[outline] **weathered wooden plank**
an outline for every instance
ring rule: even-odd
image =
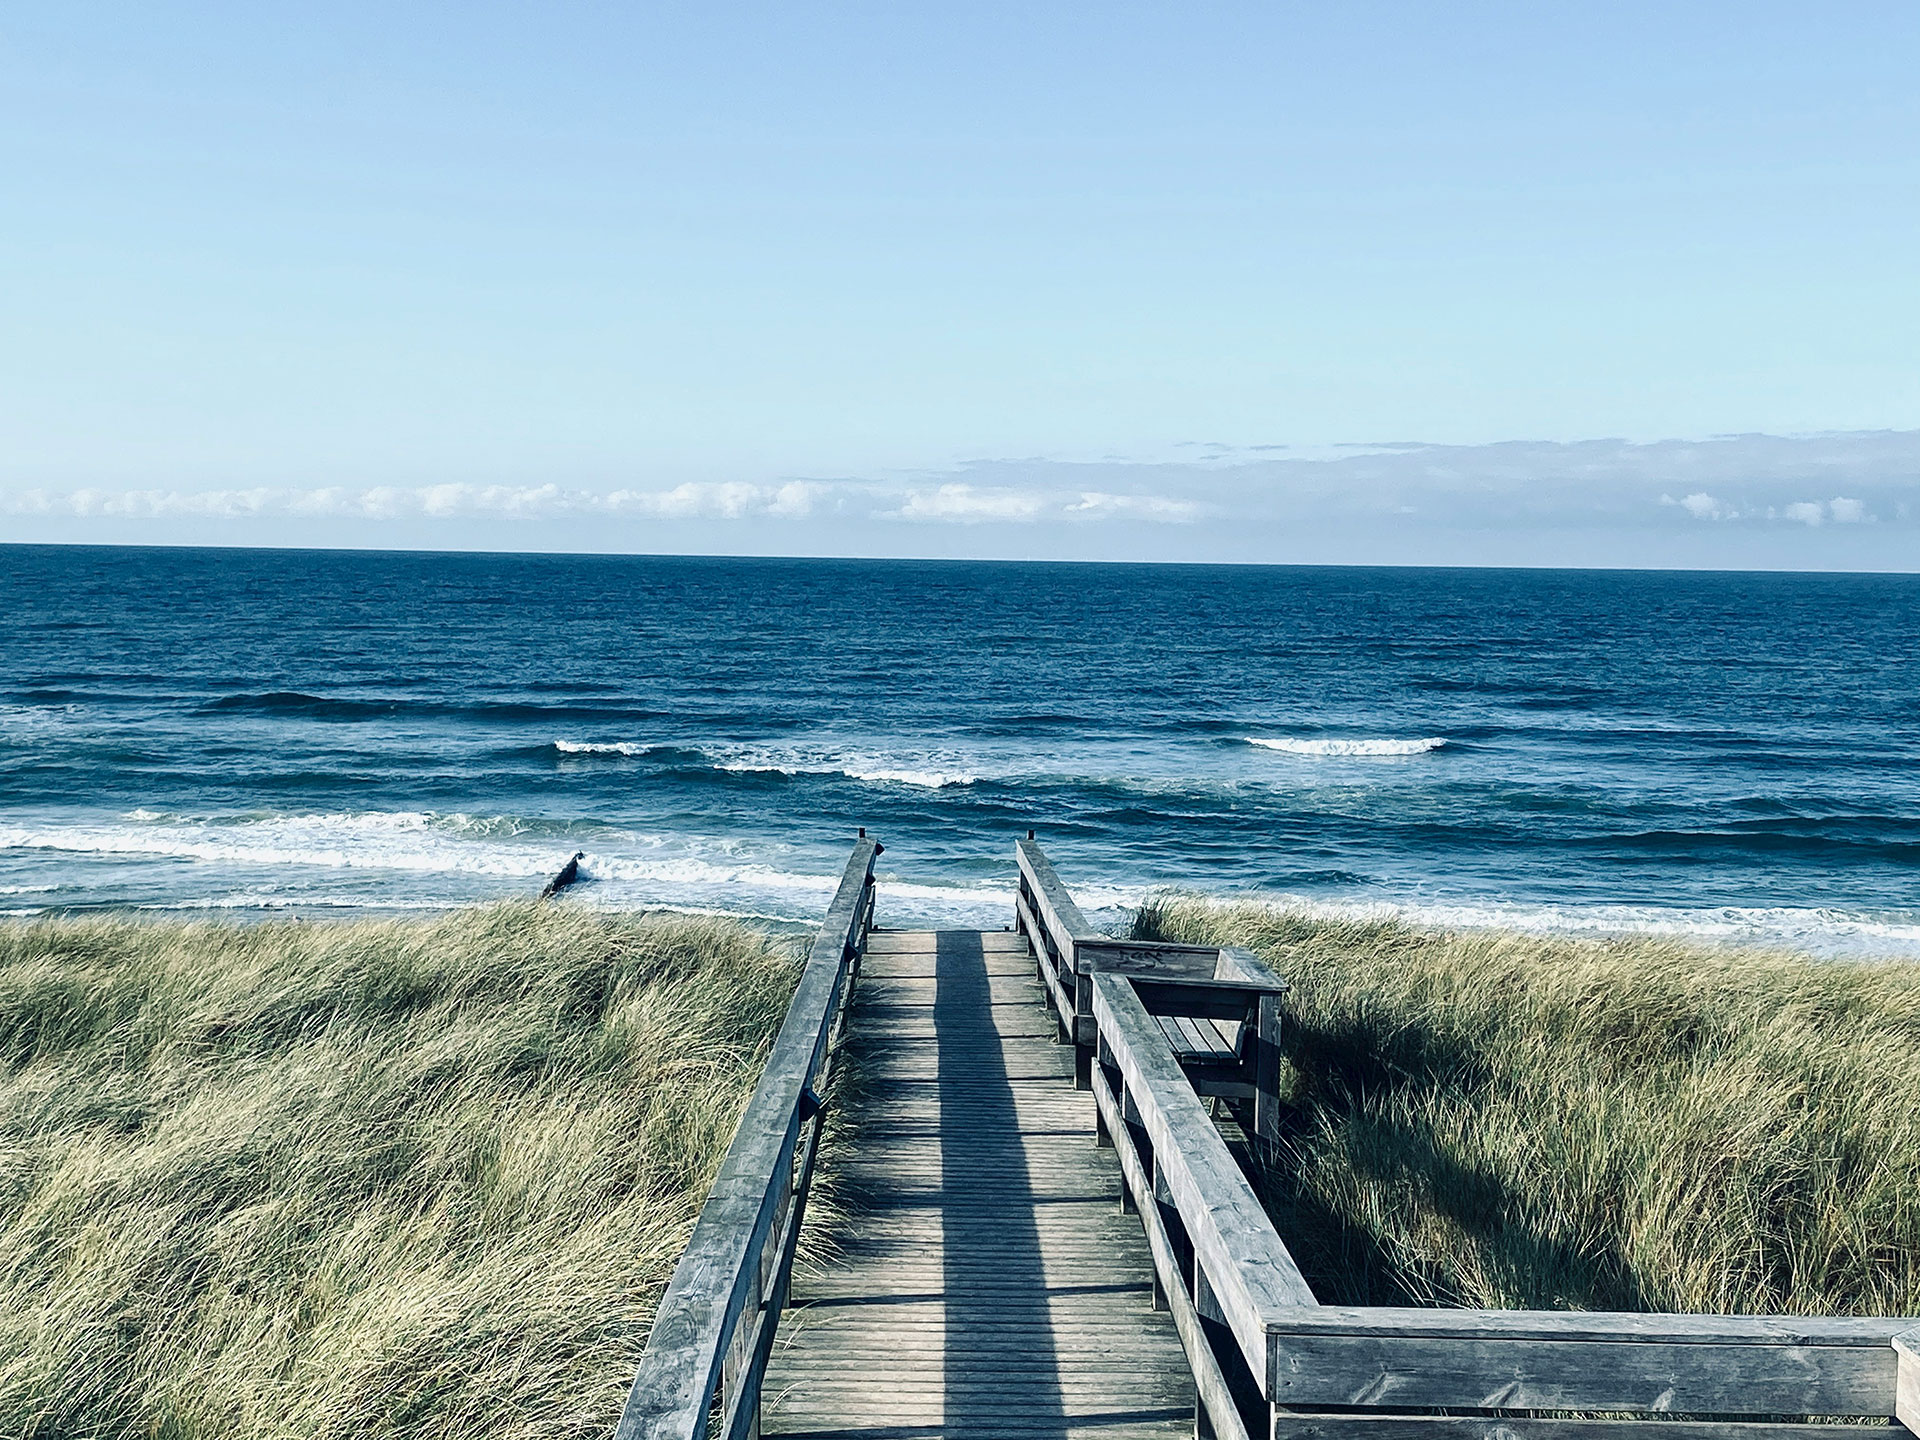
[[[726,1347],[757,1280],[758,1259],[781,1211],[784,1194],[775,1177],[791,1167],[800,1133],[799,1100],[819,1078],[822,1059],[863,923],[877,842],[863,836],[854,846],[765,1067],[661,1303],[616,1432],[617,1440],[689,1440],[705,1431],[708,1403],[718,1383]]]
[[[1214,978],[1218,960],[1218,947],[1178,945],[1100,937],[1079,942],[1076,946],[1075,967],[1082,973],[1105,971],[1157,977],[1169,980],[1210,980]]]
[[[1305,1335],[1455,1337],[1459,1338],[1623,1341],[1643,1339],[1675,1344],[1883,1347],[1917,1323],[1914,1318],[1769,1315],[1760,1316],[1603,1311],[1558,1311],[1322,1306],[1312,1311],[1292,1313],[1283,1318],[1287,1332]]]
[[[1317,1304],[1312,1293],[1160,1033],[1124,976],[1094,976],[1094,1003],[1102,1044],[1108,1047],[1153,1146],[1157,1174],[1170,1190],[1197,1254],[1212,1283],[1224,1315],[1255,1376],[1266,1376],[1269,1366],[1267,1326],[1271,1315]]]
[[[1894,1440],[1899,1433],[1885,1424],[1874,1425],[1790,1422],[1576,1419],[1511,1416],[1439,1416],[1392,1414],[1279,1412],[1273,1419],[1273,1440]]]
[[[950,935],[930,951],[894,957],[885,994],[863,975],[847,1043],[864,1080],[844,1119],[846,1142],[835,1150],[833,1184],[856,1218],[798,1281],[767,1375],[764,1421],[767,1435],[1030,1436],[1170,1437],[1191,1432],[1193,1384],[1171,1319],[1151,1309],[1151,1259],[1138,1224],[1114,1212],[1115,1170],[1093,1144],[1094,1105],[1073,1091],[1069,1053],[1055,1043],[1032,968],[1017,982],[989,972],[986,952]],[[1026,1007],[1003,1003],[1015,984],[1025,986]],[[909,985],[917,997],[912,1007],[897,1003]]]
[[[1150,1014],[1243,1021],[1248,1018],[1262,991],[1236,982],[1199,979],[1166,980],[1140,976],[1121,969],[1113,973],[1127,974],[1134,982],[1135,993]]]
[[[1270,1396],[1275,1404],[1295,1408],[1362,1406],[1644,1411],[1721,1415],[1893,1415],[1896,1358],[1889,1345],[1720,1344],[1694,1339],[1678,1345],[1647,1337],[1626,1340],[1424,1337],[1416,1335],[1291,1334],[1284,1322],[1274,1327]]]
[[[866,936],[867,953],[878,955],[924,955],[934,953],[940,946],[943,936],[960,936],[977,937],[981,949],[989,954],[1023,952],[1026,947],[1025,938],[1012,931],[917,931],[875,929]]]
[[[1238,947],[1219,947],[1214,979],[1237,983],[1251,989],[1279,992],[1285,992],[1289,987],[1286,981],[1250,950]]]
[[[1896,1355],[1897,1370],[1895,1415],[1899,1422],[1916,1435],[1920,1435],[1920,1327],[1897,1334],[1891,1342]]]

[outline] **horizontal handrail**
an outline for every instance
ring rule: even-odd
[[[1099,942],[1108,939],[1087,922],[1051,864],[1035,841],[1030,836],[1016,841],[1016,854],[1025,896],[1031,896],[1034,917],[1045,927],[1046,935],[1069,970],[1075,968],[1074,948],[1081,941]]]
[[[1186,1229],[1196,1256],[1252,1369],[1266,1369],[1268,1320],[1300,1307],[1317,1307],[1317,1300],[1161,1032],[1126,976],[1101,974],[1092,979],[1103,1066],[1115,1070],[1151,1146],[1151,1166],[1157,1186],[1166,1190]]]
[[[708,1435],[715,1393],[724,1387],[720,1433],[731,1438],[756,1433],[759,1384],[781,1310],[817,1147],[820,1105],[837,1030],[873,911],[873,864],[882,847],[863,834],[855,844],[758,1083],[662,1300],[615,1435],[618,1440],[700,1440]]]

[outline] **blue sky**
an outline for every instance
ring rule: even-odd
[[[0,539],[1401,562],[1916,567],[1920,537],[1920,7],[1883,5],[514,6],[20,5],[0,19]]]

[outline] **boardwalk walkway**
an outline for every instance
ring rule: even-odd
[[[902,1440],[941,1436],[1171,1437],[1193,1433],[1194,1384],[1170,1317],[1150,1308],[1151,1263],[1139,1219],[1119,1211],[1120,1176],[1111,1151],[1095,1150],[1093,1098],[1073,1088],[1073,1050],[1056,1044],[1025,939],[1012,933],[874,931],[869,938],[853,1011],[851,1044],[864,1096],[851,1111],[854,1145],[835,1178],[857,1210],[843,1254],[823,1275],[798,1276],[766,1376],[762,1421],[766,1435]]]

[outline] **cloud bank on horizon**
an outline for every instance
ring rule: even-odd
[[[1402,443],[1293,452],[1283,447],[1185,446],[1185,459],[980,459],[933,471],[870,477],[786,477],[593,487],[555,482],[59,489],[0,485],[0,539],[30,542],[175,543],[1043,558],[1367,563],[1671,565],[1920,569],[1920,430],[1798,436],[1742,435],[1695,441],[1514,442],[1479,446]]]

